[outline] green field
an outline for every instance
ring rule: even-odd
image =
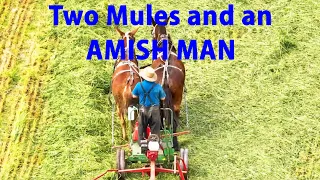
[[[290,0],[184,1],[163,0],[155,1],[125,1],[105,0],[101,1],[53,0],[0,0],[0,179],[91,179],[107,169],[115,168],[115,151],[111,149],[111,107],[108,100],[113,61],[85,60],[91,39],[99,39],[104,50],[103,42],[107,39],[120,39],[113,26],[105,25],[106,11],[108,4],[126,4],[129,10],[144,10],[147,3],[151,3],[154,11],[162,9],[168,12],[176,9],[180,11],[179,17],[181,21],[178,26],[169,26],[168,31],[176,44],[179,39],[189,40],[197,39],[200,46],[203,39],[220,40],[235,39],[235,60],[212,61],[208,59],[202,61],[184,60],[186,68],[187,101],[189,106],[190,134],[180,137],[181,146],[189,149],[190,180],[217,179],[320,179],[320,15],[320,2],[316,0]],[[66,10],[98,10],[100,19],[97,26],[88,27],[83,23],[79,26],[65,26],[60,15],[61,25],[54,27],[52,12],[48,10],[48,4],[62,4]],[[187,24],[188,10],[195,9],[199,11],[212,9],[220,12],[225,9],[230,2],[234,4],[234,26],[199,26],[191,27]],[[248,9],[254,10],[267,9],[272,13],[272,26],[243,26],[241,22],[242,12]],[[141,26],[136,35],[136,39],[151,39],[152,26]],[[127,143],[122,141],[119,121],[116,118],[116,145]],[[179,179],[173,175],[160,175],[158,179]],[[183,125],[180,130],[187,130],[183,105],[182,121]],[[134,26],[119,26],[124,31],[130,31]],[[142,179],[137,175],[128,175],[128,179]],[[105,179],[115,179],[114,174],[106,174]],[[151,60],[141,61],[141,65],[149,64]]]

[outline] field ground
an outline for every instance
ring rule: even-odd
[[[320,59],[318,54],[320,50],[320,3],[316,1],[282,0],[240,0],[235,2],[227,1],[194,1],[152,0],[154,11],[161,9],[168,11],[178,9],[181,22],[179,26],[168,27],[169,32],[174,40],[209,39],[215,41],[219,39],[235,39],[235,61],[223,60],[184,61],[187,69],[187,79],[189,114],[191,134],[180,138],[181,146],[190,148],[190,179],[320,179]],[[102,42],[108,39],[119,39],[114,27],[105,26],[106,8],[108,4],[127,4],[128,9],[145,9],[146,1],[86,1],[66,0],[62,1],[18,0],[0,0],[0,179],[90,179],[107,169],[115,167],[115,152],[111,150],[111,107],[107,100],[113,61],[85,60],[90,40],[98,39]],[[48,10],[48,4],[63,4],[66,9],[85,10],[94,9],[99,12],[100,18],[98,26],[88,27],[83,24],[79,27],[62,25],[53,27],[52,12]],[[235,11],[235,25],[231,27],[215,26],[201,27],[188,27],[187,22],[187,14],[189,9],[206,10],[211,9],[219,11],[227,8],[228,3],[234,3]],[[240,24],[242,11],[248,9],[256,10],[267,9],[272,13],[272,26],[258,26],[246,27]],[[151,27],[143,26],[138,31],[135,39],[151,39]],[[116,144],[124,144],[120,139],[120,126],[117,120]],[[178,179],[172,175],[161,175],[159,179]],[[139,175],[130,175],[127,179],[139,179]],[[131,30],[131,26],[122,27],[123,31]],[[181,121],[185,123],[184,112]],[[142,65],[151,62],[143,61]],[[105,179],[114,175],[108,174]],[[187,129],[182,125],[181,130]]]

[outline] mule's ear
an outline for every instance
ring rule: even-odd
[[[152,16],[152,22],[153,26],[156,26],[156,22],[154,20]]]
[[[170,16],[166,19],[165,23],[166,21],[166,24],[167,26],[170,18]]]
[[[118,27],[117,25],[115,28],[116,30],[121,36],[122,38],[125,34],[125,33],[121,31]]]
[[[130,32],[133,36],[134,36],[140,27],[139,25],[138,27]]]

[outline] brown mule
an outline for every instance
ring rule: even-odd
[[[167,60],[163,60],[162,56],[163,55],[159,54],[157,59],[153,61],[152,66],[156,71],[158,78],[157,83],[161,84],[166,94],[165,106],[173,109],[174,113],[174,120],[173,131],[175,132],[178,125],[180,112],[180,108],[182,100],[185,80],[185,69],[184,65],[181,61],[177,59],[176,51],[177,51],[172,42],[171,38],[169,34],[167,34],[166,26],[159,25],[155,23],[154,19],[152,19],[153,25],[153,29],[152,33],[153,35],[153,39],[158,41],[158,47],[162,46],[163,40],[167,40],[169,44],[169,54]],[[174,148],[178,151],[178,141],[175,135],[174,139]],[[165,116],[167,120],[170,119],[167,113],[162,114],[162,118]],[[168,22],[170,17],[166,21],[166,25]]]
[[[138,99],[134,99],[132,96],[132,91],[137,83],[141,81],[139,74],[139,69],[137,60],[134,51],[134,59],[130,61],[127,54],[127,50],[129,45],[129,40],[135,40],[134,36],[138,30],[137,28],[129,32],[123,33],[117,26],[116,29],[118,33],[119,33],[124,41],[126,51],[126,55],[125,59],[118,58],[114,66],[114,70],[112,78],[112,93],[116,102],[117,112],[120,119],[120,123],[122,128],[122,136],[124,140],[128,140],[126,129],[126,124],[125,117],[127,114],[128,108],[130,105],[134,105],[138,104]],[[130,126],[133,127],[135,126]]]

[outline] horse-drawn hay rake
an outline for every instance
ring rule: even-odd
[[[113,148],[118,148],[116,156],[116,164],[117,168],[108,170],[94,179],[95,180],[100,178],[109,172],[116,172],[118,179],[124,179],[126,173],[142,173],[142,177],[146,174],[150,176],[150,180],[155,180],[156,175],[160,173],[171,173],[179,175],[180,179],[184,180],[188,179],[188,149],[181,149],[179,153],[175,153],[173,146],[173,137],[189,133],[188,131],[173,133],[173,111],[169,108],[161,108],[162,111],[169,111],[171,115],[171,122],[168,126],[164,125],[161,131],[161,138],[154,134],[147,134],[149,135],[147,139],[141,141],[139,147],[138,138],[138,134],[137,129],[138,123],[136,123],[135,129],[131,136],[130,140],[130,144],[115,147]],[[130,121],[134,120],[134,116],[131,114],[139,110],[135,107],[130,107],[128,113],[128,118]],[[145,166],[140,168],[127,168],[128,166],[137,163],[145,164]],[[130,151],[127,158],[125,151],[121,148],[126,146],[130,147]],[[147,128],[146,132],[150,132],[149,128]]]

